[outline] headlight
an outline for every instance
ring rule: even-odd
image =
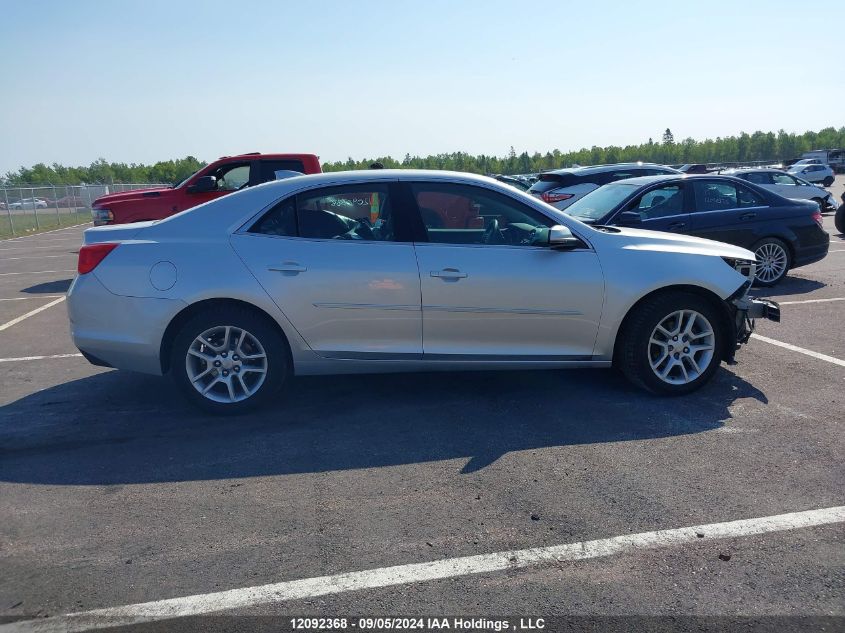
[[[750,260],[726,257],[722,257],[723,261],[745,277],[750,280],[754,279],[756,272],[756,262]]]
[[[97,209],[92,209],[92,217],[95,225],[101,225],[105,224],[112,223],[114,219],[113,213],[108,209],[102,208]]]

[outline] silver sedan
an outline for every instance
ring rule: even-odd
[[[449,172],[375,170],[296,177],[247,189],[160,221],[88,229],[79,256],[79,270],[67,297],[73,342],[91,363],[153,374],[170,374],[188,398],[211,412],[236,413],[268,401],[293,375],[439,370],[549,368],[618,366],[634,383],[657,394],[685,394],[703,385],[749,336],[753,317],[779,319],[778,305],[746,296],[755,268],[754,254],[739,247],[681,235],[586,225],[527,194],[489,178]]]

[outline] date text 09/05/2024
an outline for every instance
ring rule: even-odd
[[[545,620],[541,618],[519,618],[515,621],[500,619],[472,618],[455,617],[451,618],[443,617],[416,618],[412,617],[342,618],[319,618],[300,617],[289,620],[292,630],[345,630],[350,629],[383,631],[392,630],[415,630],[420,631],[443,630],[486,631],[527,630],[541,630],[545,628]]]

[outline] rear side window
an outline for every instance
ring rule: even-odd
[[[772,184],[772,177],[770,173],[766,172],[752,172],[748,173],[739,175],[743,179],[753,183],[763,185],[768,184]]]
[[[262,160],[260,163],[260,181],[263,182],[271,181],[276,179],[276,172],[294,171],[304,173],[304,166],[301,160]]]
[[[695,187],[696,211],[715,211],[757,206],[764,206],[765,202],[759,195],[747,188],[730,182],[696,181]]]
[[[363,240],[374,241],[392,241],[394,224],[391,201],[387,185],[375,184],[374,185],[325,188],[306,192],[279,202],[266,213],[250,228],[249,232],[270,235],[319,239]]]

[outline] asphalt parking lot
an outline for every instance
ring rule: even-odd
[[[780,287],[755,293],[782,302],[782,323],[760,323],[757,337],[699,393],[669,400],[644,395],[611,370],[429,374],[298,378],[276,407],[233,420],[207,417],[185,404],[167,380],[93,367],[79,357],[69,337],[63,296],[74,274],[82,226],[0,243],[0,623],[153,602],[145,613],[165,613],[167,599],[182,598],[183,613],[358,615],[574,615],[845,616],[845,441],[842,427],[845,404],[845,239],[824,216],[832,247],[827,259],[793,272]],[[834,519],[773,529],[721,531],[712,524],[770,517],[760,525],[788,525],[782,515],[801,512]],[[652,532],[692,526],[693,537],[671,542]],[[488,568],[476,555],[498,553],[506,563]],[[416,563],[442,562],[429,577]],[[368,571],[353,583],[333,576]],[[554,547],[568,544],[582,554],[560,554]],[[600,552],[590,541],[617,544]],[[840,197],[845,176],[830,189]]]

